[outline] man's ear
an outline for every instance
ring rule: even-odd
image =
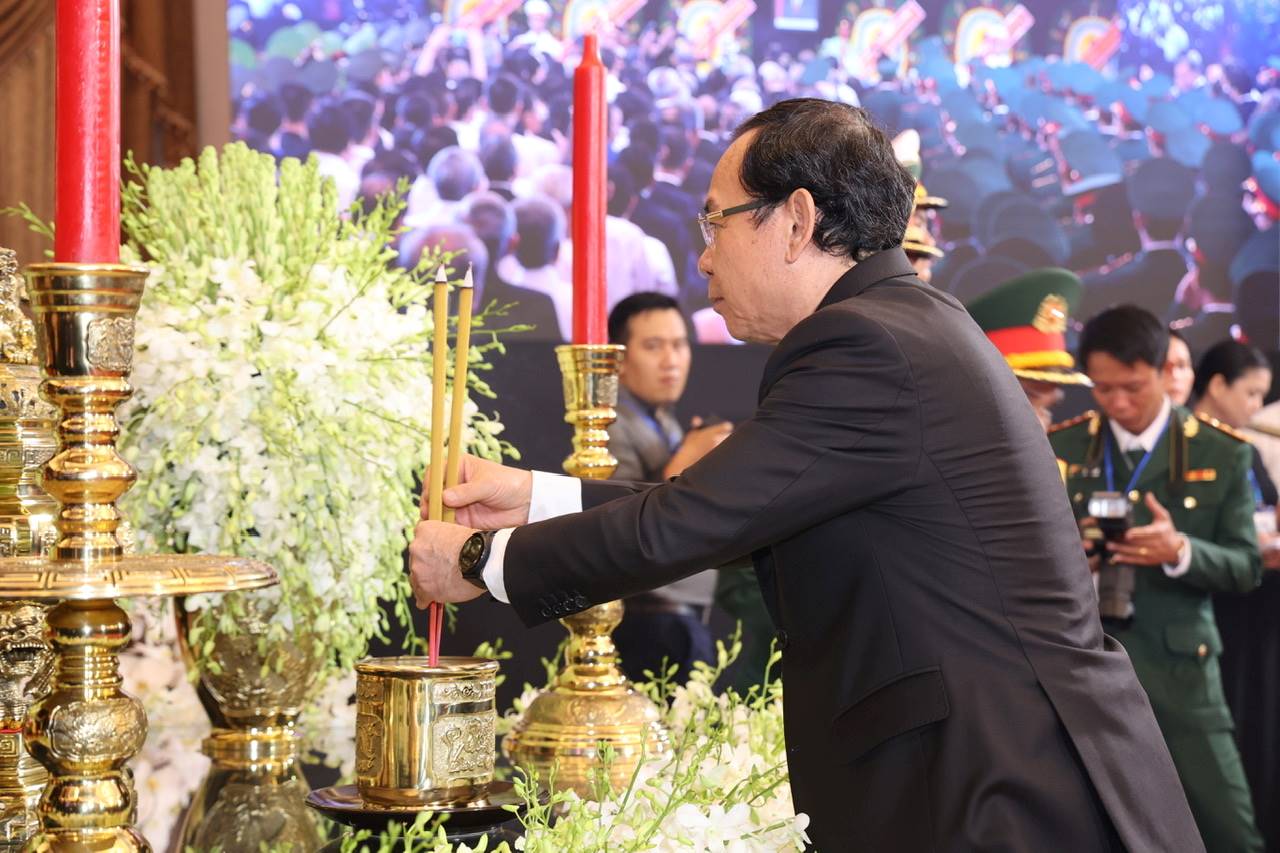
[[[1211,377],[1206,387],[1206,396],[1220,397],[1229,390],[1229,386],[1223,374],[1217,373]]]
[[[786,237],[786,262],[792,263],[798,260],[812,241],[818,213],[811,193],[807,189],[801,188],[793,191],[783,204],[790,220]]]

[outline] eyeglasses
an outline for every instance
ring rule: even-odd
[[[752,202],[724,209],[702,213],[698,215],[697,220],[706,247],[711,249],[714,245],[714,237],[716,229],[712,223],[732,215],[758,209],[770,203],[765,199]]]

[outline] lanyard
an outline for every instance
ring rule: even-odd
[[[1261,509],[1265,507],[1265,501],[1261,486],[1252,467],[1247,470],[1247,478],[1253,492],[1256,508]]]
[[[1129,481],[1123,491],[1127,493],[1133,490],[1141,474],[1152,457],[1154,451],[1168,430],[1169,424],[1172,418],[1171,414],[1151,448],[1144,455],[1135,468]],[[1115,441],[1105,441],[1104,446],[1104,468],[1108,491],[1115,491],[1114,478],[1114,471],[1112,459],[1112,445]]]

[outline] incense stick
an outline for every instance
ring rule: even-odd
[[[446,370],[448,354],[447,336],[448,292],[447,279],[443,265],[438,269],[433,288],[433,318],[432,351],[433,358],[430,457],[428,475],[428,520],[439,521],[443,519],[442,493],[445,476],[445,416]],[[431,602],[428,609],[428,662],[432,667],[437,664],[440,644],[439,617],[441,606],[438,602]]]
[[[443,266],[437,272],[433,288],[433,346],[432,403],[430,441],[431,441],[428,492],[428,520],[442,520],[442,495],[445,472],[444,460],[446,371],[448,354],[447,333],[448,286]]]
[[[459,483],[461,456],[463,445],[463,419],[469,368],[469,351],[474,291],[471,267],[469,265],[459,292],[459,300],[456,338],[454,351],[455,361],[451,399],[451,411],[446,468],[445,490],[454,487]],[[455,521],[455,511],[451,508],[443,508],[443,521]]]

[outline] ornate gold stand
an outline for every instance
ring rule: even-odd
[[[112,598],[216,592],[267,586],[276,580],[271,567],[254,561],[210,555],[126,555],[116,534],[122,520],[114,502],[132,485],[136,474],[117,452],[115,407],[133,393],[127,381],[132,361],[134,319],[143,291],[146,269],[118,265],[40,264],[27,267],[28,289],[36,319],[45,399],[59,408],[58,451],[44,468],[44,488],[59,504],[55,520],[59,538],[48,555],[0,559],[0,599],[60,601],[47,615],[49,637],[59,657],[52,693],[32,706],[24,731],[31,754],[50,771],[50,781],[38,806],[43,834],[31,844],[35,850],[149,850],[147,843],[130,825],[136,802],[131,777],[124,765],[140,748],[146,736],[146,715],[140,703],[120,690],[117,654],[130,637],[130,620]]]
[[[556,787],[573,790],[585,798],[594,797],[593,777],[600,768],[601,743],[611,746],[616,756],[608,774],[614,788],[626,786],[641,758],[663,756],[670,752],[669,734],[661,723],[657,707],[646,697],[636,692],[618,667],[616,649],[610,635],[620,622],[624,611],[621,600],[601,604],[561,620],[571,633],[566,655],[566,666],[553,688],[537,697],[502,744],[513,763],[535,769],[545,782],[554,766]],[[562,465],[570,475],[588,479],[608,479],[618,463],[609,452],[607,427],[616,419],[619,362],[625,348],[617,345],[567,345],[556,348],[564,383],[566,421],[574,426],[573,452]]]
[[[40,398],[34,325],[22,310],[23,286],[14,252],[0,248],[0,557],[42,554],[56,542],[57,532],[52,522],[58,505],[40,486],[40,470],[55,453],[57,409]],[[38,830],[37,805],[48,779],[47,771],[28,754],[21,732],[30,705],[49,691],[54,663],[53,651],[45,635],[45,605],[34,601],[0,601],[0,851],[18,851]]]

